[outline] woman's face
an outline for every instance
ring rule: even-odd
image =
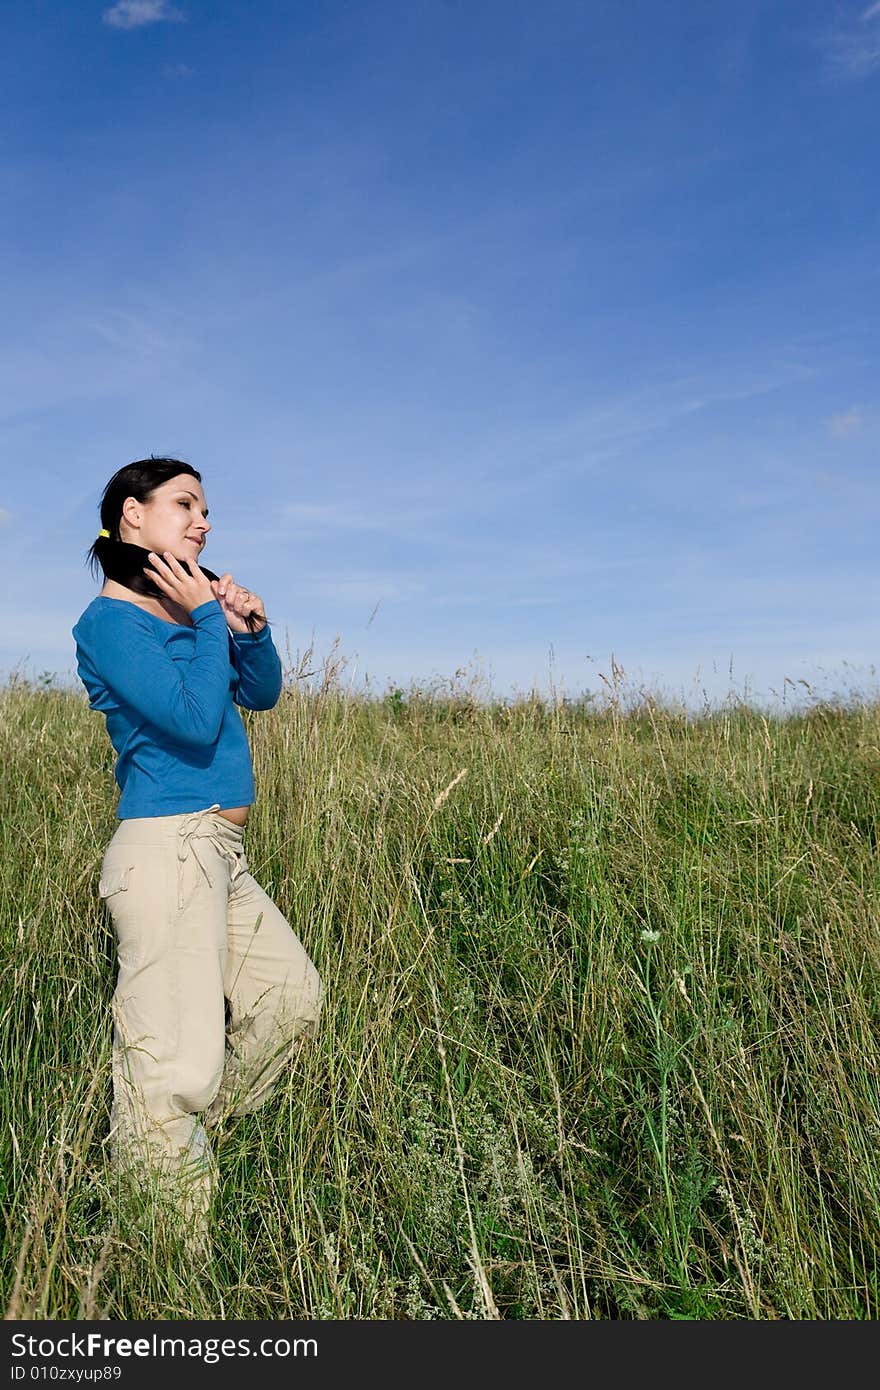
[[[157,487],[147,502],[139,502],[132,496],[125,500],[119,527],[120,539],[124,542],[138,545],[161,556],[167,549],[180,561],[197,559],[203,549],[207,533],[211,528],[207,519],[208,509],[201,484],[189,474],[181,474]]]

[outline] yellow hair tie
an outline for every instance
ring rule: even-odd
[[[110,534],[109,530],[103,528],[98,533],[99,537],[110,538]]]

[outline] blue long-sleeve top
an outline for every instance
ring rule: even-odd
[[[191,611],[192,627],[170,623],[127,601],[99,594],[82,613],[72,631],[76,644],[78,674],[88,693],[91,708],[104,712],[108,734],[117,756],[114,771],[120,794],[116,818],[163,816],[198,810],[218,802],[222,807],[250,805],[254,799],[253,767],[247,733],[236,705],[252,710],[269,710],[278,702],[282,684],[281,663],[267,623],[256,633],[231,633],[218,600],[209,600]]]

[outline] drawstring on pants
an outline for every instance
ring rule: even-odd
[[[184,907],[184,867],[190,852],[198,863],[210,887],[214,885],[210,873],[199,851],[198,840],[208,840],[231,867],[231,877],[233,881],[242,870],[243,844],[235,846],[221,833],[215,823],[206,819],[220,810],[220,803],[214,803],[211,807],[186,815],[178,828],[178,910]]]

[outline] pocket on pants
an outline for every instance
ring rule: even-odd
[[[129,886],[129,879],[133,866],[125,866],[125,867],[106,870],[101,875],[99,883],[99,895],[102,899],[109,900],[119,893],[127,890]]]
[[[100,898],[105,902],[113,922],[117,940],[117,951],[120,963],[135,965],[140,960],[143,949],[137,914],[134,908],[134,895],[132,891],[135,865],[127,864],[117,867],[105,867],[101,873],[98,890]]]

